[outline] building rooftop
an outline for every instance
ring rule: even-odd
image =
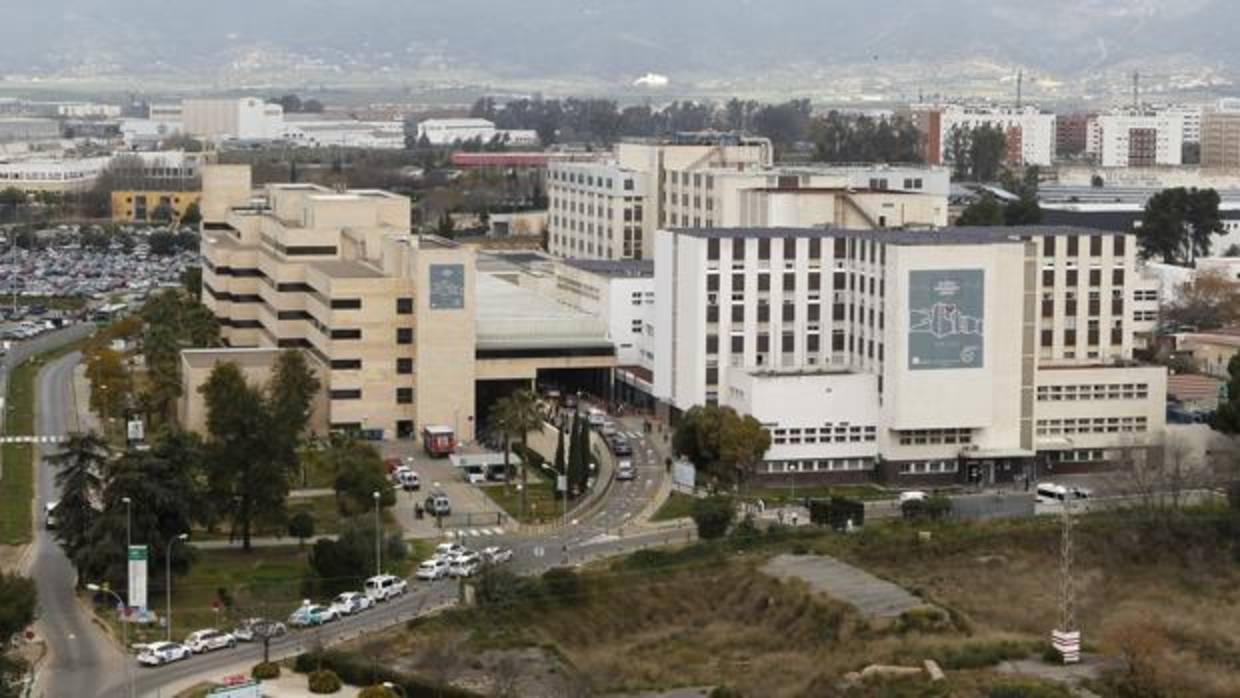
[[[358,261],[350,260],[327,260],[314,262],[308,265],[329,277],[342,278],[380,278],[384,276],[380,271]]]
[[[530,289],[524,288],[487,273],[477,273],[476,278],[476,335],[478,348],[553,348],[603,346],[611,346],[604,323],[598,317],[581,312]]]
[[[1060,236],[1115,235],[1115,232],[1072,226],[1015,226],[1011,227],[950,227],[934,229],[903,230],[899,229],[862,230],[822,228],[699,228],[669,229],[683,235],[707,239],[773,239],[815,237],[826,239],[851,238],[904,246],[980,244],[997,244],[1021,242],[1035,237]]]
[[[654,276],[654,260],[603,260],[565,259],[562,263],[574,268],[601,276],[620,278],[648,278]]]

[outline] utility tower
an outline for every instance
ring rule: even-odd
[[[1139,109],[1140,107],[1139,89],[1140,77],[1139,71],[1134,70],[1132,77],[1132,87],[1133,109]]]
[[[1073,558],[1074,550],[1073,531],[1074,525],[1071,494],[1068,494],[1062,505],[1060,556],[1060,602],[1058,626],[1052,633],[1052,644],[1066,665],[1080,662],[1080,632],[1077,628],[1075,613],[1076,597],[1075,580],[1073,574]]]
[[[1018,72],[1017,82],[1016,105],[1017,110],[1021,109],[1023,105],[1023,69]]]

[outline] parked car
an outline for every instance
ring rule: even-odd
[[[606,437],[610,437],[616,435],[618,432],[616,424],[610,421],[605,421],[599,431]]]
[[[482,558],[478,553],[471,551],[458,555],[450,564],[449,574],[454,577],[470,577],[477,573],[481,567],[482,563]]]
[[[406,580],[390,575],[379,575],[367,579],[364,586],[366,595],[376,602],[386,601],[403,594],[407,591],[407,584]]]
[[[185,644],[192,652],[196,654],[228,648],[235,647],[238,641],[232,634],[213,629],[203,629],[191,633],[186,639]]]
[[[403,490],[410,492],[420,490],[420,479],[417,473],[406,468],[398,472],[397,481]]]
[[[434,516],[449,516],[451,513],[451,506],[450,501],[446,494],[441,491],[434,491],[425,499],[424,508],[429,515]]]
[[[165,642],[156,642],[147,645],[141,650],[137,657],[138,664],[149,666],[158,666],[189,658],[192,654],[190,648],[181,643]]]
[[[231,633],[239,642],[251,642],[265,634],[270,637],[280,637],[287,634],[287,627],[284,623],[260,618],[248,618],[241,621]]]
[[[366,610],[370,608],[374,605],[374,601],[368,596],[364,594],[356,592],[346,592],[338,595],[333,601],[331,605],[332,610],[341,616],[346,616]]]
[[[288,624],[293,627],[309,627],[322,625],[339,619],[339,615],[328,606],[314,604],[306,604],[295,611],[288,619]]]
[[[436,546],[433,556],[448,559],[449,559],[460,553],[468,551],[462,544],[455,542],[451,543],[442,543]]]
[[[632,448],[627,439],[621,436],[617,436],[609,440],[609,444],[614,455],[618,457],[632,455]]]
[[[450,564],[445,558],[435,557],[421,562],[415,573],[415,577],[420,580],[433,581],[444,578],[450,574]]]
[[[631,460],[623,459],[618,462],[616,472],[616,479],[620,481],[627,481],[635,479],[636,474],[635,469]]]
[[[492,546],[482,550],[482,558],[490,564],[500,564],[511,561],[513,554],[512,550],[496,546]]]
[[[916,501],[921,502],[928,499],[928,495],[926,492],[917,490],[912,490],[899,493],[898,502],[901,506],[902,505],[908,502]]]
[[[46,502],[45,509],[45,528],[49,530],[55,529],[57,525],[57,519],[55,515],[55,511],[58,504],[57,501]]]

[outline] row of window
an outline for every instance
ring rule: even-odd
[[[361,389],[334,389],[329,391],[329,398],[334,401],[343,401],[358,400],[362,399],[363,393]],[[396,404],[412,404],[414,393],[413,388],[409,387],[395,388],[395,400]]]
[[[876,441],[877,430],[876,426],[867,426],[843,424],[832,426],[828,424],[822,427],[778,428],[772,430],[772,440],[774,445],[785,445],[847,443],[870,443]]]
[[[1110,384],[1064,385],[1045,385],[1037,387],[1037,400],[1041,402],[1048,401],[1102,400],[1131,400],[1138,399],[1143,400],[1148,397],[1148,383],[1131,383],[1119,384]]]
[[[900,475],[943,474],[954,473],[958,472],[958,462],[954,460],[930,460],[926,461],[916,461],[900,463],[898,471]]]
[[[1037,436],[1048,436],[1099,433],[1142,433],[1148,430],[1147,418],[1143,416],[1126,416],[1122,417],[1093,417],[1050,419],[1037,419]]]
[[[361,370],[363,366],[362,359],[335,359],[330,361],[330,366],[332,370],[348,371],[349,370]],[[396,359],[396,373],[402,375],[411,375],[413,372],[413,358],[402,357]]]
[[[972,429],[966,428],[947,428],[943,429],[932,429],[902,430],[897,432],[900,445],[926,445],[949,444],[970,444],[972,439]]]
[[[1101,449],[1073,449],[1075,450],[1056,451],[1048,452],[1047,457],[1053,463],[1096,462],[1105,461],[1105,452]]]
[[[548,174],[552,181],[556,181],[589,186],[598,186],[612,189],[614,183],[612,177],[595,176],[590,174],[552,169]],[[634,180],[627,177],[621,181],[623,189],[629,191],[634,190]]]
[[[1106,236],[1102,235],[1092,235],[1088,236],[1070,235],[1061,236],[1065,239],[1065,247],[1066,255],[1070,257],[1079,256],[1080,252],[1080,244],[1083,237],[1088,239],[1088,256],[1096,257],[1104,255],[1104,239],[1109,236],[1112,241],[1112,254],[1116,257],[1122,257],[1126,254],[1127,240],[1124,234]],[[1049,235],[1042,237],[1042,252],[1044,257],[1054,257],[1057,253],[1059,236]]]
[[[838,459],[796,460],[780,461],[769,461],[765,463],[767,473],[812,472],[831,472],[864,471],[873,469],[873,461],[869,458],[842,458]]]

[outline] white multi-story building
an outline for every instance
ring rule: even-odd
[[[1124,447],[1152,447],[1161,443],[1165,416],[1165,368],[1134,365],[1131,354],[1139,334],[1153,329],[1158,301],[1137,273],[1134,237],[1082,229],[1032,227],[927,231],[864,231],[769,228],[659,230],[656,241],[654,389],[659,408],[673,416],[698,404],[719,403],[754,415],[772,432],[773,444],[759,473],[772,478],[802,472],[837,480],[881,479],[899,484],[930,476],[947,480],[996,481],[1107,460]]]
[[[1183,145],[1186,141],[1184,112],[1168,109],[1121,109],[1092,117],[1087,124],[1086,152],[1102,167],[1147,167],[1157,165],[1182,165]],[[1197,138],[1200,139],[1200,114],[1196,123]]]
[[[998,128],[1004,132],[1007,146],[1006,163],[1016,166],[1048,166],[1052,164],[1056,145],[1055,115],[1032,106],[1019,107],[986,105],[930,104],[914,104],[909,109],[911,118],[925,137],[926,162],[932,165],[950,164],[952,155],[950,146],[953,130],[971,130],[982,127]]]
[[[240,140],[269,140],[281,137],[284,129],[284,118],[283,109],[279,104],[269,103],[257,98],[208,98],[204,99],[187,99],[182,102],[182,122],[184,132],[195,137],[217,140],[235,139]]]
[[[150,178],[183,181],[197,176],[206,156],[199,154],[189,154],[179,151],[159,151],[155,152],[125,152],[112,156],[61,159],[29,158],[0,163],[0,189],[13,188],[29,192],[39,191],[60,192],[84,191],[93,187],[98,177],[110,166],[122,159],[128,160],[136,158],[142,162],[143,175]]]

